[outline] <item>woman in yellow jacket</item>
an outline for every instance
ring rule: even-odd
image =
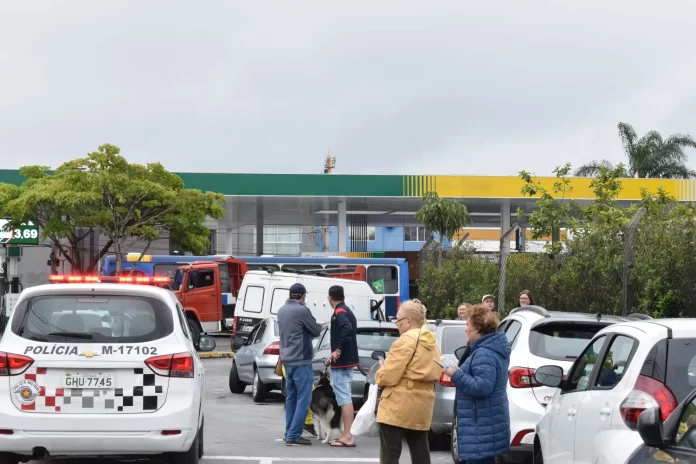
[[[383,388],[376,419],[380,426],[380,464],[398,464],[402,449],[402,439],[408,443],[412,464],[431,464],[428,437],[428,432],[431,426],[435,395],[434,386],[441,376],[441,368],[433,359],[440,360],[441,354],[436,342],[436,336],[425,327],[425,307],[417,300],[410,300],[403,303],[397,313],[396,324],[401,335],[393,344],[383,365],[376,373],[375,383]]]

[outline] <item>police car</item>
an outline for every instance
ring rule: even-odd
[[[203,432],[204,370],[193,343],[183,310],[176,297],[171,291],[152,285],[160,283],[157,277],[50,276],[53,283],[23,290],[0,342],[0,464],[13,464],[31,459],[79,457],[103,457],[126,458],[162,455],[171,463],[184,464],[198,463],[203,454]],[[211,338],[201,342],[207,352],[215,347]]]

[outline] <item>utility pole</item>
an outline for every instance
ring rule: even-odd
[[[328,213],[324,215],[324,225],[322,229],[323,252],[327,253],[330,251],[329,246],[329,217]],[[336,158],[331,156],[328,152],[325,159],[324,170],[324,174],[331,174],[336,165]],[[328,203],[325,209],[329,210],[328,209]]]

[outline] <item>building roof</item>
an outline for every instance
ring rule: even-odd
[[[416,225],[415,213],[421,204],[420,196],[429,191],[436,191],[440,196],[460,199],[466,205],[474,220],[473,227],[500,227],[501,204],[509,204],[513,217],[518,208],[527,211],[533,210],[537,198],[525,197],[521,192],[524,182],[517,176],[436,176],[311,174],[248,174],[226,173],[190,173],[177,173],[183,180],[186,187],[221,193],[227,197],[226,215],[220,222],[220,228],[235,228],[256,223],[257,206],[262,205],[265,225],[324,225],[327,217],[329,225],[336,225],[338,202],[345,198],[349,225],[351,216],[361,216],[368,224],[385,226]],[[641,192],[644,188],[654,193],[660,187],[680,201],[696,201],[696,180],[650,179],[624,179],[618,200],[623,207],[641,201]],[[572,190],[565,198],[586,202],[595,198],[589,178],[572,178]],[[0,170],[0,182],[19,184],[24,180],[17,170]],[[538,177],[537,181],[550,190],[557,179],[553,177]]]
[[[176,173],[184,180],[186,187],[218,192],[228,196],[299,196],[322,197],[419,197],[429,191],[435,191],[442,197],[480,199],[525,199],[521,191],[524,182],[517,176],[437,176],[306,174],[248,174],[226,173]],[[655,191],[661,187],[681,201],[696,201],[696,180],[650,179],[623,179],[623,188],[619,196],[619,200],[641,200],[641,189]],[[579,200],[595,198],[588,178],[572,178],[573,190],[566,197]],[[0,182],[19,184],[23,179],[17,170],[0,170]],[[553,177],[538,177],[538,181],[550,190],[557,179]]]

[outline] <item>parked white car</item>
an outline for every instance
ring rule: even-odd
[[[205,374],[181,306],[171,291],[148,285],[125,285],[101,282],[97,277],[86,278],[70,275],[72,283],[36,286],[23,291],[0,342],[0,396],[0,463],[7,464],[53,458],[104,457],[138,458],[162,455],[171,463],[196,464],[203,455]],[[207,351],[214,348],[214,340],[204,336],[200,338]]]
[[[543,366],[536,370],[535,381],[558,390],[537,426],[534,447],[534,464],[573,463],[610,464],[625,463],[643,442],[637,431],[638,418],[645,409],[659,407],[663,422],[696,386],[696,319],[661,319],[618,323],[606,328],[596,334],[564,377],[565,369],[558,365]]]
[[[532,457],[536,425],[544,412],[546,404],[551,400],[557,389],[541,385],[534,381],[535,369],[546,364],[554,364],[560,366],[566,373],[587,343],[601,329],[626,319],[608,316],[601,316],[585,313],[573,313],[549,311],[539,306],[524,306],[513,310],[501,323],[498,330],[505,333],[511,345],[511,353],[507,391],[510,411],[511,439],[511,451],[498,460],[502,462],[526,462]]]

